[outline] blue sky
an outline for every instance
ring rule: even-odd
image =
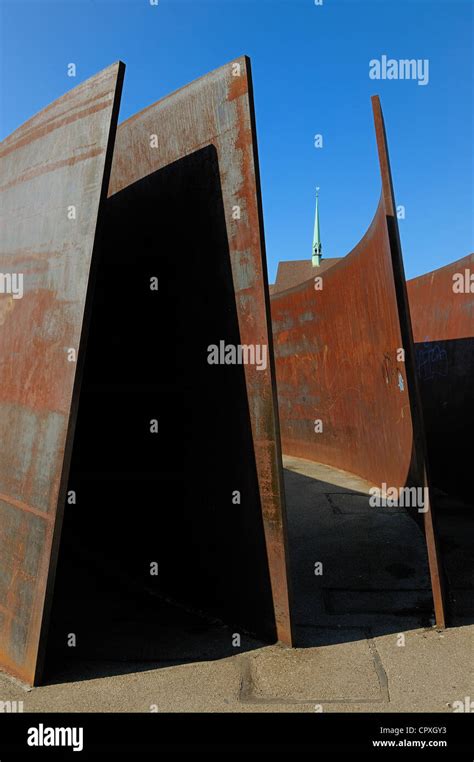
[[[120,117],[120,121],[194,79],[244,53],[252,60],[266,240],[270,279],[274,279],[278,260],[311,257],[315,185],[320,186],[320,209],[323,255],[343,256],[356,244],[370,223],[377,205],[380,187],[370,96],[380,94],[386,124],[397,205],[405,206],[405,219],[399,222],[407,277],[412,277],[459,258],[473,251],[473,3],[469,0],[374,0],[324,0],[320,7],[312,0],[160,0],[156,7],[147,0],[58,0],[49,3],[42,0],[1,0],[0,139],[67,90],[120,58],[127,65]],[[391,59],[429,59],[429,82],[425,87],[412,80],[370,80],[369,61],[385,54]],[[77,78],[67,77],[67,64],[73,62],[77,65]],[[323,134],[323,148],[314,148],[314,134]]]

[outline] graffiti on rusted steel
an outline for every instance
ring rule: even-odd
[[[0,295],[0,421],[2,445],[0,455],[0,666],[30,684],[38,680],[60,532],[69,454],[72,441],[86,321],[86,299],[100,207],[105,199],[124,66],[117,62],[48,106],[6,138],[0,146],[0,182],[2,230],[0,259],[2,272],[23,276],[23,298],[7,293]]]

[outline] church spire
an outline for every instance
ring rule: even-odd
[[[322,255],[322,246],[320,238],[319,217],[319,186],[316,189],[316,205],[315,216],[314,231],[312,253],[312,266],[320,266]]]

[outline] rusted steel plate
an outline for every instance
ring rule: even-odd
[[[420,392],[417,381],[414,345],[410,312],[396,212],[396,208],[385,129],[379,98],[374,95],[372,102],[379,160],[382,179],[382,188],[390,246],[397,303],[400,323],[400,329],[405,355],[405,361],[410,402],[413,437],[410,477],[411,484],[416,487],[422,487],[426,494],[424,501],[424,510],[422,517],[427,549],[434,606],[435,620],[437,626],[444,627],[446,622],[444,595],[444,580],[438,551],[427,455],[427,448]],[[419,519],[419,514],[412,512],[415,518]]]
[[[315,290],[315,278],[271,298],[283,452],[323,463],[355,473],[376,485],[384,481],[390,485],[405,484],[411,466],[412,432],[405,363],[397,359],[397,351],[402,346],[397,313],[385,211],[382,200],[368,232],[345,259],[322,276],[322,290]],[[321,420],[322,432],[316,432],[317,420]]]
[[[124,66],[119,62],[96,75],[41,111],[2,142],[0,149],[0,201],[2,226],[0,257],[2,274],[23,275],[23,295],[7,293],[0,294],[0,425],[2,445],[0,455],[0,666],[30,684],[39,678],[61,523],[68,458],[72,440],[80,371],[72,352],[81,361],[80,341],[84,338],[86,297],[100,204],[105,197]]]
[[[283,452],[327,464],[359,475],[379,488],[384,484],[399,489],[405,486],[427,487],[423,430],[416,380],[410,322],[387,148],[382,115],[378,98],[373,98],[373,107],[382,182],[382,194],[375,216],[366,234],[348,255],[323,273],[319,282],[317,267],[311,280],[272,296],[271,303]],[[429,507],[424,518],[438,625],[444,622],[437,555]]]
[[[432,482],[452,495],[457,495],[472,502],[471,473],[472,454],[466,443],[470,441],[474,421],[474,253],[462,259],[408,281],[407,286],[413,325],[418,377],[426,431]]]
[[[97,321],[91,328],[91,353],[96,352],[97,363],[85,372],[87,395],[78,415],[82,442],[90,441],[97,457],[88,456],[84,445],[73,472],[81,493],[105,494],[102,516],[111,516],[104,526],[103,545],[113,546],[130,576],[158,555],[160,572],[156,580],[157,590],[257,633],[267,633],[291,645],[283,487],[269,316],[269,303],[249,60],[244,56],[198,80],[127,120],[118,127],[111,175],[103,256],[103,277],[99,277]],[[243,344],[265,352],[265,362],[240,365],[208,364],[208,346]],[[136,428],[152,418],[159,418],[159,433],[152,442]],[[117,348],[104,363],[103,346],[113,334]],[[150,292],[149,280],[158,276],[158,293]],[[120,427],[113,424],[120,408]]]

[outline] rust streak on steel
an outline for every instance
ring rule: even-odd
[[[0,147],[0,171],[2,231],[0,249],[2,271],[24,275],[24,296],[16,300],[10,293],[0,296],[0,425],[2,444],[0,459],[0,667],[31,685],[40,680],[61,524],[87,325],[87,295],[100,206],[105,200],[124,66],[119,62],[101,72],[45,108],[3,141]],[[68,348],[76,350],[77,362],[68,362]]]
[[[472,455],[466,444],[470,437],[474,423],[474,284],[474,253],[462,259],[408,281],[407,286],[413,326],[417,365],[418,382],[421,394],[432,480],[434,484],[447,492],[473,502],[470,476]]]
[[[275,386],[271,346],[269,298],[267,282],[250,68],[249,58],[242,57],[205,76],[131,117],[118,127],[109,193],[111,197],[147,176],[193,155],[210,146],[216,150],[233,284],[233,293],[230,297],[236,304],[241,345],[268,345],[269,364],[259,371],[254,363],[245,365],[245,378],[271,583],[277,636],[280,641],[292,644],[289,602],[284,501]],[[150,146],[150,139],[155,134],[157,139],[157,147]],[[235,209],[240,210],[240,219],[235,216]]]
[[[0,493],[0,501],[7,503],[12,506],[17,508],[22,511],[35,515],[41,518],[45,521],[49,522],[53,520],[54,516],[47,514],[40,510],[20,500],[15,499],[8,495]]]
[[[348,255],[324,271],[318,282],[318,267],[313,267],[313,277],[297,286],[273,294],[271,301],[283,452],[317,461],[357,474],[380,488],[383,483],[399,489],[407,485],[426,487],[426,464],[420,406],[418,401],[410,321],[385,132],[379,100],[372,99],[383,192],[374,218],[364,237]],[[442,627],[444,619],[439,569],[430,508],[424,519],[437,623]],[[323,432],[315,432],[315,421],[322,420]],[[404,349],[405,361],[399,352]]]

